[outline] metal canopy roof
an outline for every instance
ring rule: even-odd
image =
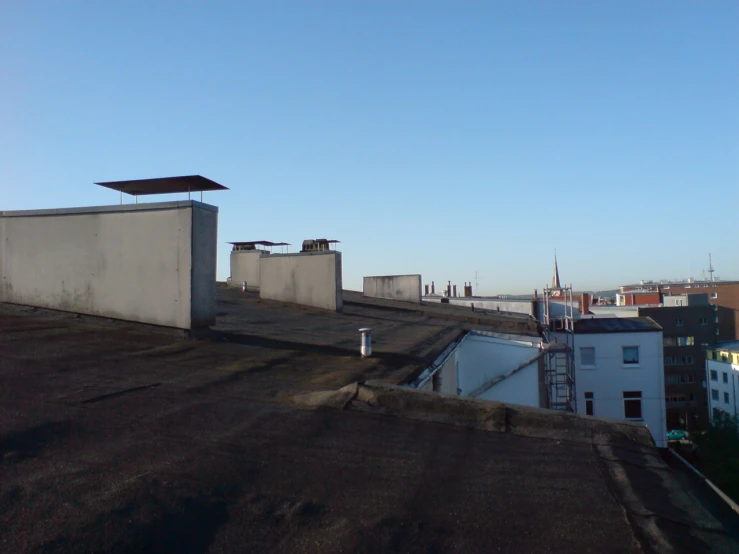
[[[135,196],[142,195],[197,192],[219,190],[229,190],[228,188],[202,176],[198,175],[185,176],[122,181],[100,182],[96,182],[95,184]]]
[[[290,246],[290,243],[282,242],[260,241],[247,241],[245,242],[229,242],[227,243],[235,246],[248,245],[254,245],[271,246],[269,247],[276,246]]]

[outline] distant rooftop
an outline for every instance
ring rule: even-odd
[[[189,176],[184,176],[105,182],[96,182],[94,184],[122,192],[133,196],[158,194],[183,193],[222,190],[229,190],[228,188],[205,177],[198,175],[193,175]]]
[[[575,322],[575,333],[586,334],[626,332],[649,332],[662,330],[662,327],[649,317],[631,317],[629,318],[613,318],[581,319]]]
[[[711,346],[710,349],[715,350],[726,350],[734,352],[739,352],[739,340],[734,340],[736,341],[731,341],[721,342]]]
[[[702,279],[663,280],[655,281],[647,280],[636,283],[621,285],[621,288],[632,287],[649,287],[677,285],[679,286],[696,285],[720,285],[735,284],[739,283],[739,280],[723,280],[717,277],[716,277],[714,281]]]

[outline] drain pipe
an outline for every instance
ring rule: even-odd
[[[371,328],[360,328],[359,331],[361,334],[361,347],[360,349],[362,358],[370,357],[372,353],[372,349]]]

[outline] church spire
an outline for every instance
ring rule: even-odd
[[[561,289],[560,280],[557,261],[556,252],[555,253],[554,270],[552,282],[552,289]]]

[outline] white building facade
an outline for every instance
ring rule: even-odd
[[[713,348],[707,350],[706,371],[706,381],[708,397],[709,417],[712,424],[719,413],[739,418],[739,407],[737,403],[739,399],[739,341],[718,344]]]
[[[578,413],[602,418],[643,422],[647,425],[658,447],[667,447],[663,348],[662,329],[650,318],[582,319],[575,324],[575,378]]]
[[[472,331],[448,347],[437,360],[434,365],[423,372],[412,386],[422,390],[535,407],[546,407],[546,393],[544,385],[543,339],[536,337]]]

